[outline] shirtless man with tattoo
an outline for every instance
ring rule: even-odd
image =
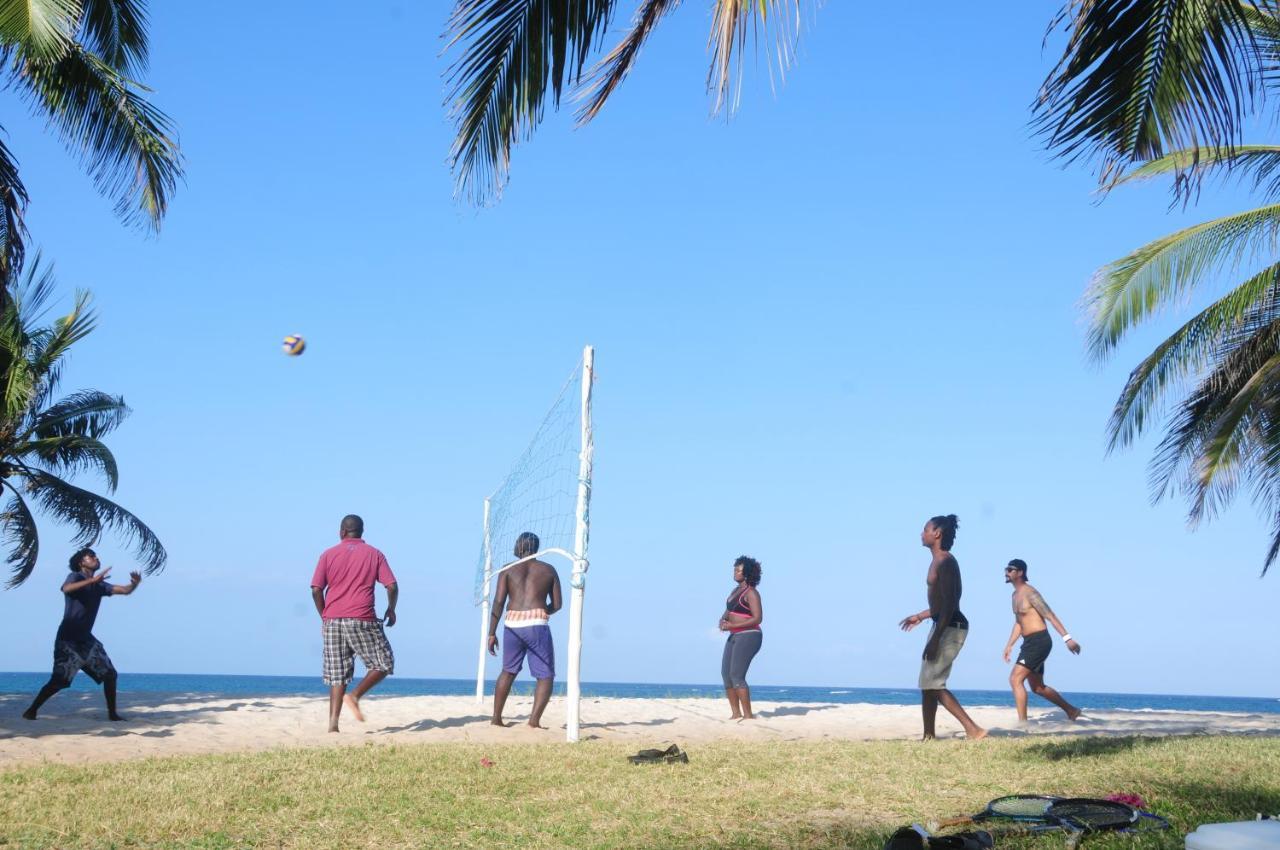
[[[1013,559],[1005,569],[1005,582],[1013,585],[1012,605],[1015,623],[1003,655],[1006,664],[1010,661],[1014,644],[1021,635],[1023,642],[1009,679],[1012,688],[1020,723],[1027,723],[1027,684],[1035,694],[1052,702],[1064,710],[1069,720],[1074,721],[1081,715],[1081,710],[1065,700],[1059,692],[1043,682],[1045,662],[1052,648],[1052,640],[1048,632],[1046,620],[1061,634],[1068,649],[1074,654],[1080,654],[1081,646],[1071,636],[1037,590],[1026,581],[1027,565],[1022,559]]]

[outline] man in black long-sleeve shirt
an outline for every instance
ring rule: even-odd
[[[65,599],[64,614],[55,639],[53,673],[24,713],[23,718],[34,720],[40,707],[56,692],[69,686],[77,673],[83,669],[96,683],[102,684],[110,721],[124,720],[117,712],[116,699],[117,673],[105,649],[92,633],[101,600],[107,596],[131,594],[141,582],[141,573],[133,571],[129,585],[113,585],[105,581],[111,569],[98,572],[102,564],[91,548],[78,550],[70,559],[70,573],[64,580],[61,588]]]

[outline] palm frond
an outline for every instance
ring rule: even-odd
[[[457,193],[481,204],[499,196],[508,178],[511,148],[522,138],[527,139],[541,119],[549,89],[557,106],[564,87],[580,81],[588,56],[606,30],[615,0],[458,0],[447,27],[448,50],[462,44],[462,55],[448,70],[450,117],[457,129],[450,155]]]
[[[623,81],[633,66],[644,43],[662,18],[678,6],[681,0],[644,0],[633,21],[631,28],[622,41],[600,60],[587,76],[577,97],[585,102],[576,115],[579,127],[587,124],[597,116],[607,100]]]
[[[162,570],[167,559],[166,551],[152,530],[133,514],[106,498],[75,486],[45,471],[27,468],[22,473],[30,497],[53,516],[73,526],[77,530],[73,542],[79,545],[90,545],[101,537],[104,530],[109,530],[121,536],[133,547],[135,556],[141,563],[145,572],[150,575]]]
[[[1182,403],[1151,463],[1151,484],[1155,500],[1178,489],[1185,492],[1191,500],[1190,516],[1193,522],[1214,513],[1233,498],[1242,477],[1268,473],[1256,463],[1261,445],[1257,428],[1262,408],[1280,388],[1279,322],[1274,302],[1263,305],[1222,342],[1218,359],[1191,394]]]
[[[709,43],[712,56],[707,85],[714,98],[713,115],[724,109],[731,113],[737,108],[745,53],[749,34],[754,34],[761,41],[760,34],[772,35],[773,44],[768,62],[770,73],[776,70],[783,77],[795,59],[795,44],[799,33],[801,6],[800,0],[716,0]]]
[[[84,471],[98,472],[106,479],[108,492],[114,492],[118,486],[118,468],[112,452],[100,441],[89,436],[72,435],[38,438],[14,444],[9,452],[10,456],[28,461],[32,458],[46,470],[54,473],[75,475]]]
[[[137,75],[146,69],[148,58],[147,13],[145,0],[83,0],[82,26],[83,42],[87,49],[122,74]]]
[[[20,281],[9,293],[9,298],[0,307],[0,368],[0,437],[12,439],[48,375],[37,370],[30,356],[34,345],[47,335],[44,329],[37,328],[31,323],[43,313],[55,287],[52,267],[44,265],[39,255],[26,265]]]
[[[1219,357],[1226,337],[1234,330],[1242,326],[1263,304],[1273,310],[1280,290],[1280,263],[1276,263],[1245,281],[1191,319],[1165,340],[1133,370],[1116,404],[1107,427],[1109,452],[1130,443],[1141,434],[1148,421],[1158,417],[1163,399],[1180,388],[1183,381],[1199,374]]]
[[[61,54],[71,44],[81,13],[81,6],[78,0],[0,0],[0,45],[7,47],[21,46],[34,56],[50,60]]]
[[[13,494],[0,516],[0,534],[10,550],[7,560],[12,574],[6,583],[9,588],[17,587],[31,575],[37,563],[39,551],[39,540],[37,526],[29,508],[15,488],[5,482]]]
[[[119,74],[113,67],[75,43],[55,61],[22,56],[19,81],[26,87],[30,101],[51,119],[69,146],[78,153],[100,192],[115,200],[115,210],[125,221],[158,228],[182,172],[181,158],[170,120],[146,100],[142,87]]]
[[[1169,149],[1230,148],[1239,141],[1241,126],[1260,91],[1262,61],[1247,10],[1272,6],[1271,2],[1223,2],[1219,0],[1067,0],[1057,20],[1068,33],[1063,55],[1045,81],[1033,109],[1033,125],[1051,150],[1070,161],[1088,157],[1099,160],[1100,181],[1105,185],[1130,163],[1160,158]]]
[[[1095,358],[1101,360],[1110,354],[1123,336],[1136,325],[1211,278],[1212,272],[1232,269],[1272,248],[1280,228],[1280,205],[1270,205],[1195,225],[1156,240],[1099,270],[1090,284],[1085,300],[1089,316],[1088,347]]]
[[[0,140],[0,291],[7,291],[12,285],[23,263],[27,233],[24,217],[24,213],[29,200],[25,187],[20,177],[16,162],[8,148]]]
[[[39,439],[67,436],[85,436],[100,439],[114,431],[131,413],[122,396],[115,396],[95,390],[82,390],[65,397],[58,402],[35,413],[30,431]]]
[[[1233,148],[1203,148],[1175,151],[1137,167],[1115,181],[1117,185],[1170,175],[1181,185],[1175,189],[1175,194],[1186,197],[1190,189],[1197,186],[1203,177],[1215,173],[1223,177],[1252,178],[1252,188],[1272,198],[1280,196],[1280,145],[1241,145]]]

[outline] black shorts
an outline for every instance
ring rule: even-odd
[[[99,684],[116,675],[116,671],[104,647],[96,638],[91,637],[84,641],[72,641],[60,639],[55,641],[52,680],[67,687],[79,671],[83,671]]]
[[[1024,636],[1022,644],[1016,663],[1027,668],[1033,673],[1042,675],[1044,672],[1045,662],[1051,651],[1053,644],[1049,633],[1047,629]]]

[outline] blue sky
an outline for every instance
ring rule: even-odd
[[[925,636],[898,632],[897,619],[924,606],[925,555],[917,535],[927,516],[955,512],[971,635],[951,682],[959,688],[1004,687],[1001,650],[1012,623],[1001,567],[1016,556],[1085,649],[1079,659],[1055,652],[1047,677],[1062,690],[1274,695],[1275,661],[1267,662],[1280,577],[1257,578],[1269,531],[1246,502],[1193,534],[1179,502],[1150,505],[1145,466],[1154,441],[1107,458],[1103,425],[1125,375],[1163,327],[1141,332],[1103,369],[1085,358],[1079,300],[1092,270],[1155,236],[1248,202],[1240,190],[1208,190],[1194,210],[1170,209],[1165,185],[1125,188],[1099,203],[1088,168],[1053,162],[1027,130],[1028,107],[1054,58],[1040,43],[1057,3],[937,7],[924,27],[914,7],[825,4],[805,31],[799,63],[774,95],[763,72],[750,74],[736,119],[709,119],[705,92],[707,3],[686,3],[662,28],[602,117],[582,131],[554,112],[514,159],[513,179],[501,205],[478,211],[452,201],[440,47],[446,4],[369,3],[361,17],[339,16],[336,3],[153,7],[153,99],[179,123],[188,176],[158,239],[124,229],[57,141],[13,102],[5,126],[32,195],[30,229],[67,290],[92,289],[102,326],[77,349],[63,384],[123,393],[135,414],[111,440],[123,473],[118,499],[152,525],[170,549],[170,566],[132,597],[106,603],[96,630],[123,671],[318,675],[319,629],[306,586],[343,513],[357,512],[401,579],[400,621],[391,634],[402,676],[473,676],[478,613],[470,604],[483,498],[502,481],[586,343],[597,346],[596,473],[583,678],[600,681],[716,682],[722,638],[714,629],[739,553],[764,562],[765,644],[751,674],[757,684],[911,686]],[[23,587],[0,594],[3,669],[46,670],[58,617],[68,532],[46,524],[39,570]],[[131,564],[115,540],[98,548],[122,580]],[[301,359],[279,353],[286,333],[309,339]]]

